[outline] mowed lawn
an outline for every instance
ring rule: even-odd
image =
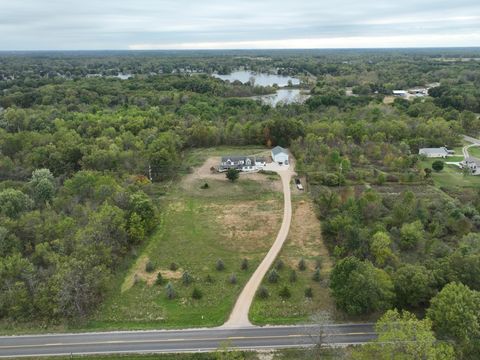
[[[456,187],[475,187],[480,186],[480,176],[464,175],[461,169],[454,165],[450,165],[446,164],[443,170],[439,172],[433,171],[432,174],[432,178],[436,186],[439,187],[451,188]],[[431,168],[433,162],[439,159],[428,159],[421,162],[424,168]],[[448,162],[453,160],[447,159]]]
[[[335,317],[335,307],[328,286],[328,278],[332,265],[328,252],[322,241],[320,221],[316,217],[313,204],[308,195],[300,195],[297,190],[293,188],[292,193],[293,218],[288,238],[274,266],[280,277],[277,283],[270,283],[267,275],[261,284],[268,289],[269,296],[266,300],[256,297],[250,311],[250,318],[253,323],[261,325],[268,324],[292,324],[302,322],[308,322],[313,315],[321,311],[326,311]],[[282,298],[279,291],[286,286],[291,292],[291,298]],[[321,277],[320,281],[313,280],[316,266],[320,265],[320,271]],[[305,259],[306,269],[302,271],[297,267],[301,258]],[[305,289],[312,288],[313,298],[305,297]],[[290,275],[293,269],[296,273],[297,278],[295,282],[291,282]],[[279,269],[277,265],[280,260],[283,264],[283,268]]]
[[[274,183],[279,181],[256,173],[257,179],[242,177],[235,183],[228,182],[223,174],[215,178],[196,178],[178,182],[161,201],[162,212],[159,226],[126,275],[119,279],[117,287],[88,323],[89,329],[137,329],[197,327],[221,325],[227,318],[241,289],[272,244],[280,227],[283,210],[283,194],[277,190],[280,186]],[[168,281],[172,283],[176,296],[173,300],[167,299],[165,286]],[[194,280],[188,285],[183,284],[182,275],[187,271]],[[196,286],[204,296],[200,299],[192,299],[192,293]],[[155,283],[159,271],[166,281],[161,286]],[[225,269],[221,271],[216,270],[216,263],[220,259],[225,263]],[[241,270],[241,263],[244,258],[248,259],[248,270]],[[147,273],[146,264],[150,261],[153,265],[153,270]],[[200,189],[206,181],[209,185],[209,189]],[[178,270],[172,270],[171,263],[177,264]],[[231,283],[232,274],[236,279],[236,283]]]
[[[480,146],[473,146],[468,149],[469,154],[472,156],[480,159]]]

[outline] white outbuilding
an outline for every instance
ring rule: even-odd
[[[288,165],[289,163],[289,156],[287,150],[279,146],[274,147],[271,151],[272,160],[277,163],[281,165]]]
[[[445,147],[442,147],[438,148],[423,148],[419,150],[419,155],[423,155],[429,158],[445,158],[450,155],[451,155],[455,154],[453,150],[449,150]]]

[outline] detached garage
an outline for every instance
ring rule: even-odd
[[[272,160],[277,163],[281,165],[288,165],[289,163],[289,156],[287,150],[279,146],[274,147],[271,151]]]

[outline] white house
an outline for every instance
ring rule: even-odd
[[[265,158],[261,157],[257,158],[255,158],[255,165],[259,170],[264,168],[266,166],[266,162]]]
[[[271,150],[271,154],[272,158],[273,161],[281,165],[288,165],[289,163],[289,156],[287,150],[279,146],[277,146]]]
[[[445,147],[442,147],[438,148],[423,148],[419,150],[419,155],[424,155],[429,158],[445,158],[450,155],[451,155],[455,154],[453,150],[449,150]]]
[[[406,97],[408,93],[406,92],[408,91],[402,90],[393,90],[393,95],[399,97]]]
[[[478,175],[480,174],[476,172],[479,168],[477,162],[473,160],[467,159],[460,163],[460,167],[463,169],[468,168],[473,175]]]
[[[266,164],[265,159],[261,158],[257,158],[253,156],[223,156],[221,160],[218,170],[221,172],[227,171],[228,169],[233,168],[243,172],[251,172],[260,170],[264,168]]]

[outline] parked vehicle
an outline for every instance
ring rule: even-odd
[[[296,178],[295,181],[296,186],[298,190],[304,190],[304,188],[302,184],[301,183],[300,179]]]

